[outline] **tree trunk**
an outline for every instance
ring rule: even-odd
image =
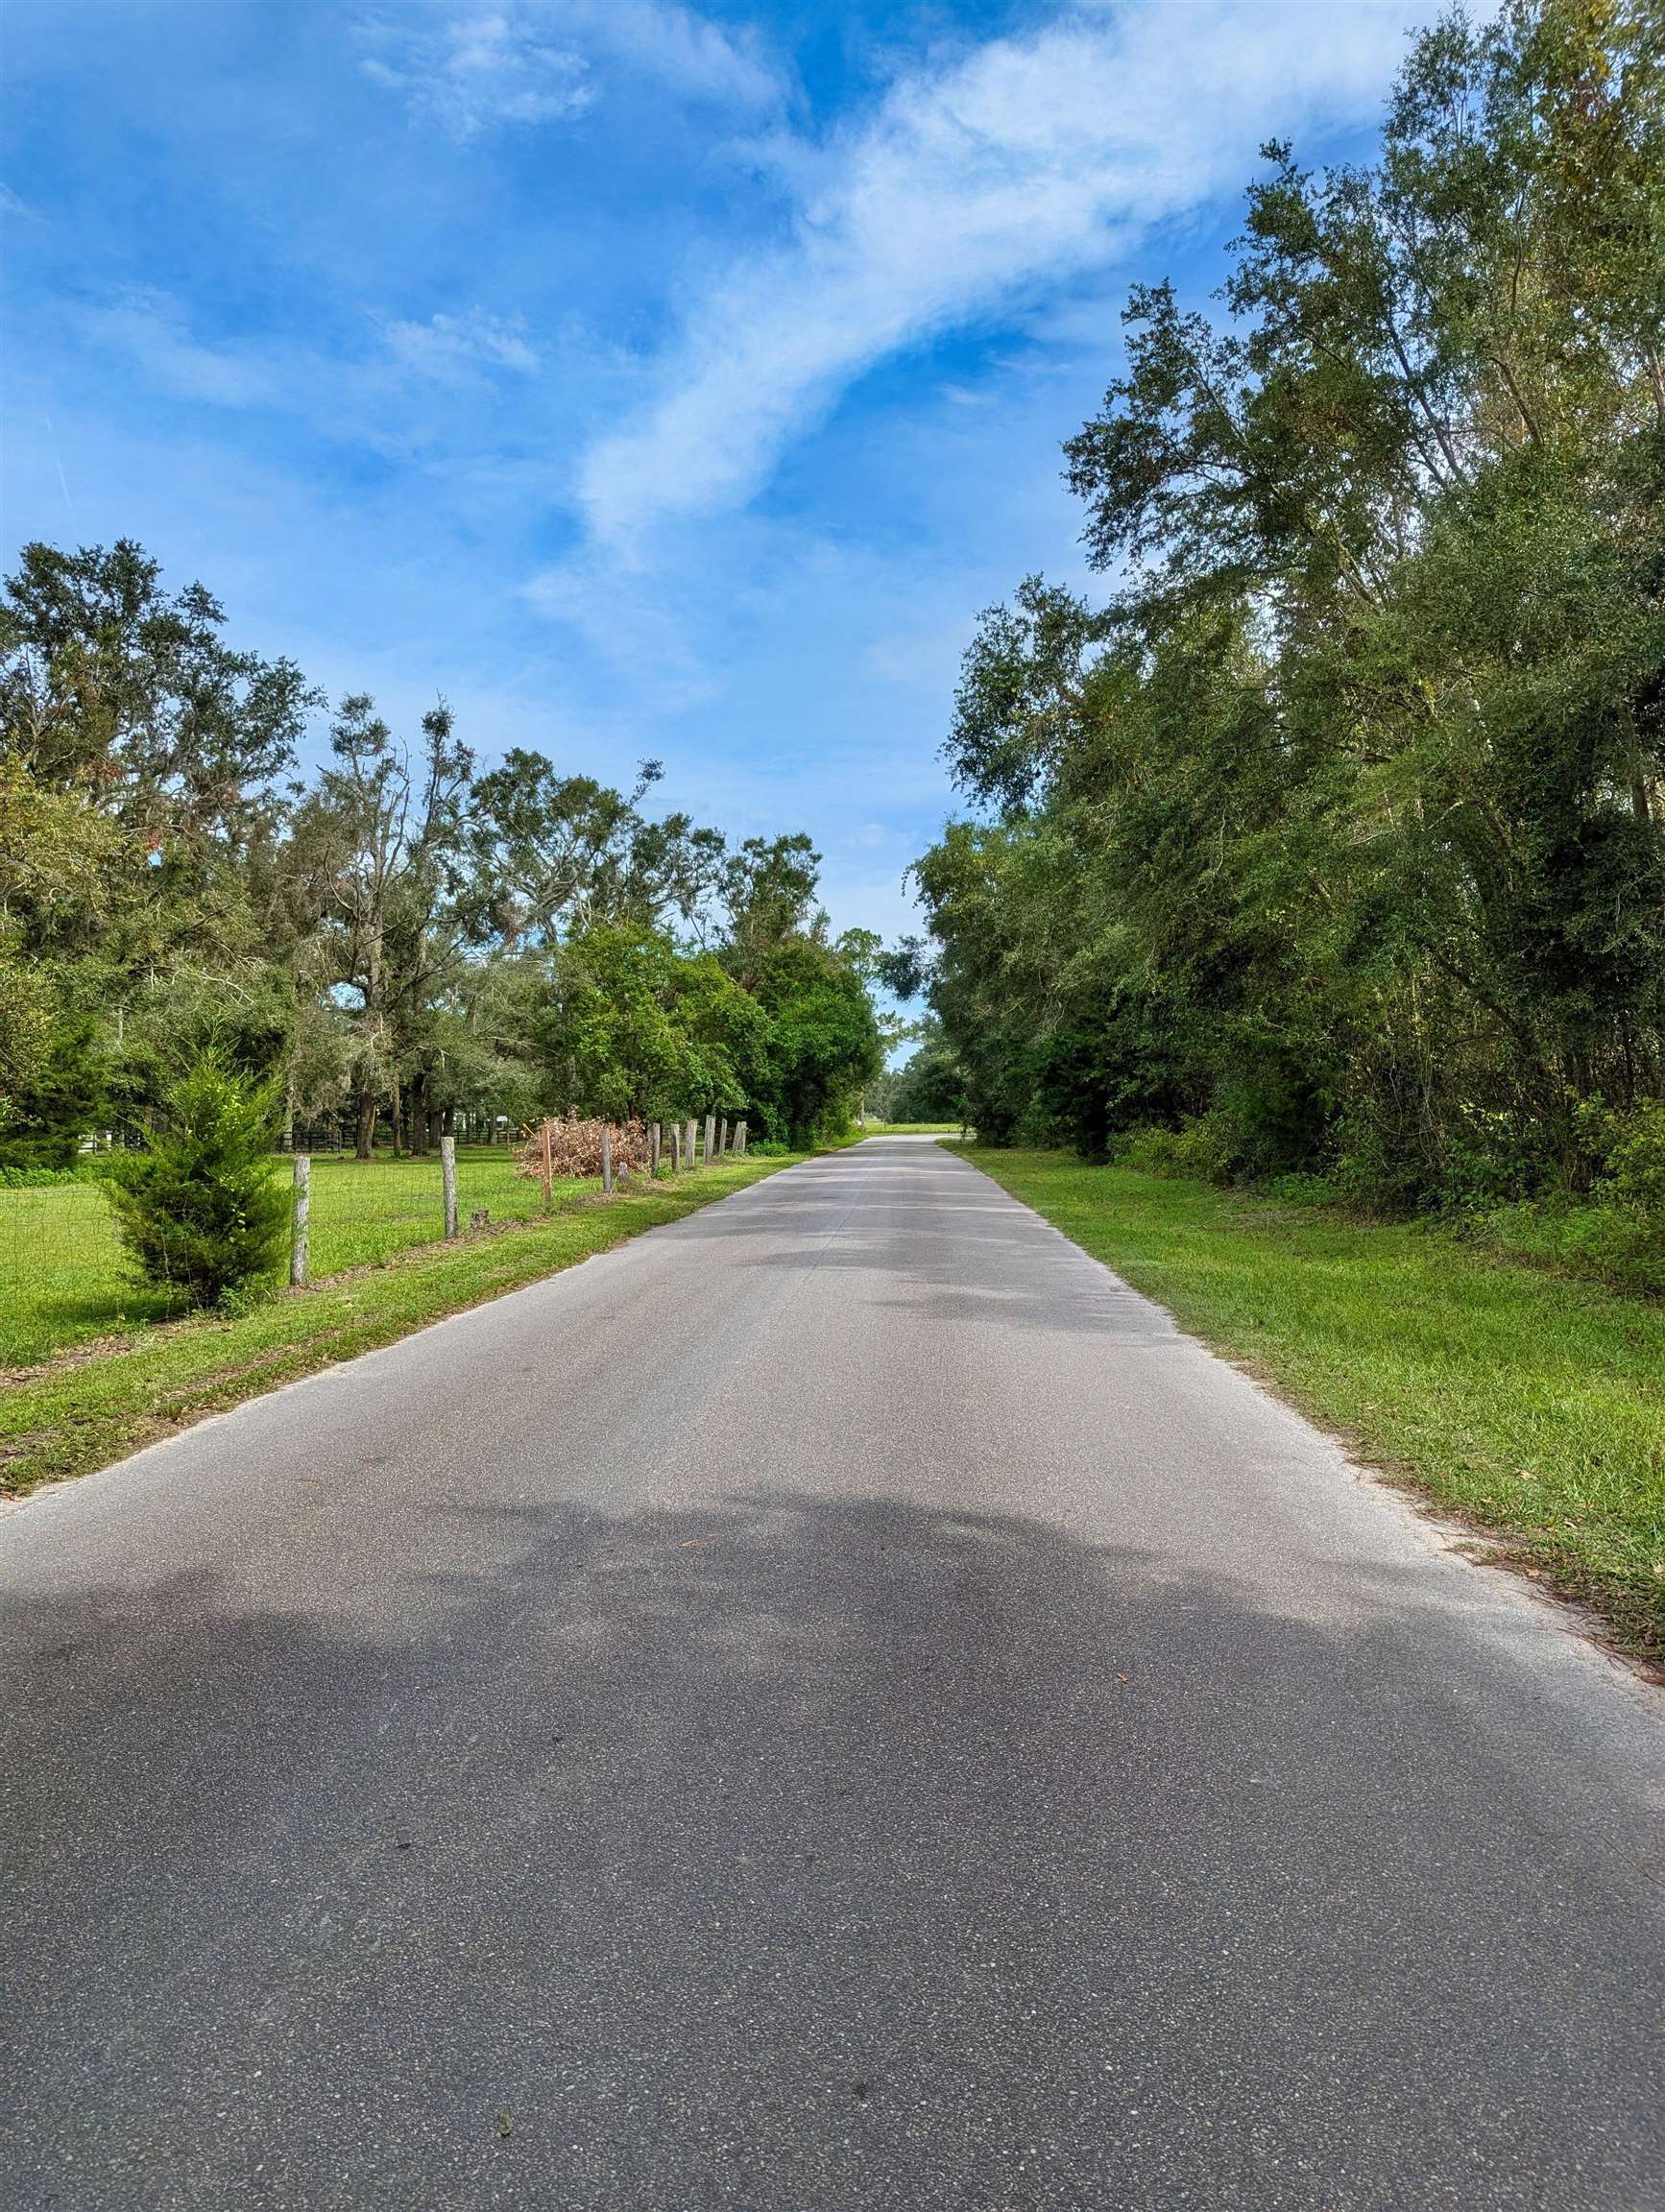
[[[420,1070],[413,1074],[408,1092],[407,1124],[410,1153],[415,1158],[424,1158],[428,1153],[430,1118],[426,1103],[427,1079],[425,1070]]]
[[[357,1159],[367,1161],[371,1158],[376,1115],[375,1095],[367,1079],[361,1073],[356,1117],[355,1152]]]

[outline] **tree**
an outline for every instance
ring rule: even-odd
[[[675,1118],[697,1111],[737,1112],[767,1065],[768,1024],[761,1009],[711,956],[682,954],[667,939],[639,924],[596,926],[573,938],[555,960],[551,998],[536,1027],[540,1055],[546,1068],[547,1103],[567,1114],[617,1120]]]
[[[770,1022],[767,1072],[750,1103],[762,1134],[803,1144],[846,1125],[863,1085],[878,1075],[883,1064],[880,1034],[872,1004],[858,975],[832,950],[809,937],[796,937],[777,947],[755,973],[754,995]]]
[[[688,815],[675,812],[657,822],[642,815],[639,804],[664,774],[659,761],[643,761],[634,789],[626,795],[584,776],[562,776],[543,754],[519,748],[510,750],[500,766],[477,780],[468,830],[476,939],[547,947],[564,933],[596,924],[638,922],[659,928],[677,919],[687,928],[699,925],[723,875],[724,841],[719,831],[695,827]]]
[[[956,1053],[936,1021],[929,1018],[921,1025],[915,1051],[892,1079],[886,1106],[887,1118],[900,1122],[960,1121],[966,1118],[967,1094],[966,1077]]]
[[[143,1151],[116,1155],[106,1169],[106,1187],[120,1239],[147,1280],[183,1293],[198,1305],[216,1305],[231,1290],[273,1274],[285,1249],[289,1211],[288,1190],[274,1174],[269,1155],[277,1128],[278,1094],[275,1083],[253,1084],[210,1058],[200,1063],[166,1094],[167,1121]]]
[[[333,765],[323,771],[296,818],[295,846],[316,898],[341,983],[358,1001],[351,1057],[358,1157],[370,1157],[378,1103],[388,1096],[398,1118],[401,1077],[425,1067],[426,1025],[435,1000],[460,970],[467,931],[457,904],[473,757],[455,737],[450,710],[443,701],[422,717],[422,747],[415,763],[365,694],[344,697],[330,734]]]
[[[985,614],[967,655],[947,757],[981,819],[954,826],[914,870],[938,945],[929,997],[965,1070],[970,1109],[985,1136],[1066,1134],[1092,1154],[1130,1127],[1208,1118],[1211,1152],[1245,1172],[1316,1166],[1376,1202],[1406,1206],[1590,1179],[1587,1103],[1628,1112],[1665,1082],[1665,608],[1659,593],[1665,417],[1659,346],[1665,252],[1665,50],[1650,7],[1544,0],[1478,26],[1453,15],[1418,38],[1391,99],[1377,161],[1313,176],[1280,141],[1251,192],[1219,318],[1184,307],[1170,284],[1144,286],[1129,299],[1125,371],[1065,451],[1093,562],[1117,579],[1101,609],[1027,578],[1011,608]]]

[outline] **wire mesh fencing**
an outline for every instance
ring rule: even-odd
[[[25,1187],[0,1187],[0,1372],[31,1365],[62,1351],[183,1311],[185,1301],[139,1278],[119,1243],[95,1162],[75,1175]],[[422,1157],[314,1153],[308,1156],[305,1280],[315,1284],[444,1239],[447,1229],[442,1156],[437,1151]],[[461,1237],[530,1222],[603,1190],[603,1175],[556,1172],[564,1157],[552,1143],[548,1178],[522,1164],[538,1134],[530,1131],[520,1145],[455,1147],[456,1231]],[[674,1147],[664,1123],[656,1156],[662,1175],[695,1163],[699,1149],[687,1147],[681,1123]],[[273,1176],[290,1188],[296,1163],[285,1155],[272,1161]],[[637,1146],[621,1142],[617,1164],[644,1171]],[[712,1154],[743,1148],[743,1124],[726,1147],[713,1138]]]

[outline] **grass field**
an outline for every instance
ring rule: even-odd
[[[805,1157],[725,1159],[708,1169],[621,1192],[609,1200],[584,1194],[559,1211],[507,1230],[413,1249],[389,1248],[383,1262],[267,1301],[232,1317],[208,1314],[135,1330],[129,1337],[80,1355],[72,1351],[0,1387],[0,1494],[13,1494],[105,1464],[202,1416],[313,1370],[393,1340],[433,1320],[541,1278],[651,1227],[672,1220]],[[492,1185],[477,1177],[475,1193]]]
[[[133,1281],[118,1249],[108,1206],[96,1183],[84,1182],[30,1190],[0,1190],[0,1371],[30,1364],[72,1345],[169,1317],[173,1310],[166,1294]],[[443,1203],[438,1157],[418,1161],[381,1157],[369,1162],[313,1156],[310,1235],[311,1273],[316,1279],[385,1260],[398,1252],[436,1240],[443,1235]],[[494,1221],[535,1219],[543,1211],[541,1187],[513,1173],[513,1156],[506,1147],[458,1150],[459,1214],[465,1224],[473,1211],[488,1210]],[[580,1183],[557,1183],[555,1203],[587,1187]],[[292,1170],[287,1161],[274,1161],[274,1175],[287,1182]]]
[[[1436,1229],[1363,1223],[1332,1209],[1275,1205],[1195,1183],[1081,1164],[1064,1154],[967,1148],[975,1163],[1212,1345],[1245,1361],[1367,1459],[1418,1486],[1559,1587],[1601,1607],[1629,1649],[1665,1654],[1665,1306],[1483,1254]]]

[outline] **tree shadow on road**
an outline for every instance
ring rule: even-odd
[[[1611,1897],[1641,1875],[1587,1861],[1588,1835],[1532,1834],[1510,1760],[1441,1684],[1461,1676],[1409,1593],[1363,1637],[1257,1610],[1242,1590],[1025,1519],[766,1490],[720,1505],[612,1517],[554,1502],[463,1502],[448,1510],[462,1554],[494,1538],[490,1571],[447,1568],[444,1514],[415,1569],[368,1579],[350,1603],[261,1605],[232,1570],[157,1576],[133,1594],[8,1597],[7,1843],[11,1962],[3,2079],[11,2200],[25,2205],[1098,2206],[1608,2205],[1641,2200],[1649,2165],[1643,1981],[1615,1945]]]

